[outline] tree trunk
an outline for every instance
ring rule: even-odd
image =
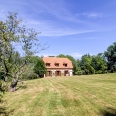
[[[16,91],[16,87],[18,83],[18,79],[13,79],[13,81],[10,86],[9,91],[13,92]]]

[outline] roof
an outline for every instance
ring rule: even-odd
[[[73,68],[72,62],[67,58],[53,57],[43,57],[43,60],[45,64],[48,63],[50,63],[50,66],[49,67],[45,66],[48,68],[61,68],[65,69],[69,68]],[[55,64],[59,64],[59,66],[55,66]],[[64,66],[64,64],[67,64],[67,66]]]

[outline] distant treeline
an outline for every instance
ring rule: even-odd
[[[73,67],[73,71],[74,75],[93,74],[98,74],[111,73],[116,72],[116,42],[114,42],[112,46],[111,44],[104,53],[100,53],[96,55],[94,55],[86,54],[81,57],[81,59],[75,59],[71,56],[69,55],[65,55],[61,54],[57,56],[59,57],[65,57],[69,58],[72,62],[74,69]]]

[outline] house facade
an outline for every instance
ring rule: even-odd
[[[47,74],[44,76],[49,77],[65,76],[72,76],[73,72],[73,66],[71,61],[67,58],[53,57],[43,57],[43,60],[46,66],[47,70]]]

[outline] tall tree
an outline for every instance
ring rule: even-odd
[[[45,48],[45,46],[40,43],[37,37],[38,34],[40,34],[33,29],[29,28],[28,28],[22,23],[22,19],[18,18],[18,17],[17,13],[11,12],[10,12],[7,17],[7,19],[5,22],[1,21],[0,22],[0,73],[4,73],[5,75],[6,80],[8,76],[12,78],[12,83],[11,81],[10,89],[11,91],[15,91],[18,81],[18,80],[24,71],[25,71],[29,61],[30,56],[36,53]],[[20,54],[23,54],[23,57],[20,56]],[[20,47],[20,51],[18,50]]]
[[[95,72],[94,68],[91,66],[92,58],[93,57],[88,54],[87,54],[82,56],[80,64],[81,68],[85,73],[86,74],[94,74]]]
[[[106,61],[103,53],[99,53],[98,55],[94,56],[92,56],[92,59],[91,66],[95,69],[95,73],[101,74],[102,73],[106,73],[107,71],[107,62]]]
[[[112,72],[116,71],[116,42],[114,42],[112,46],[111,44],[107,49],[108,50],[104,52],[108,65],[108,69],[112,71]]]
[[[44,62],[41,58],[38,58],[36,63],[33,69],[35,73],[39,75],[39,77],[43,77],[44,75],[44,73],[45,75],[47,70]]]

